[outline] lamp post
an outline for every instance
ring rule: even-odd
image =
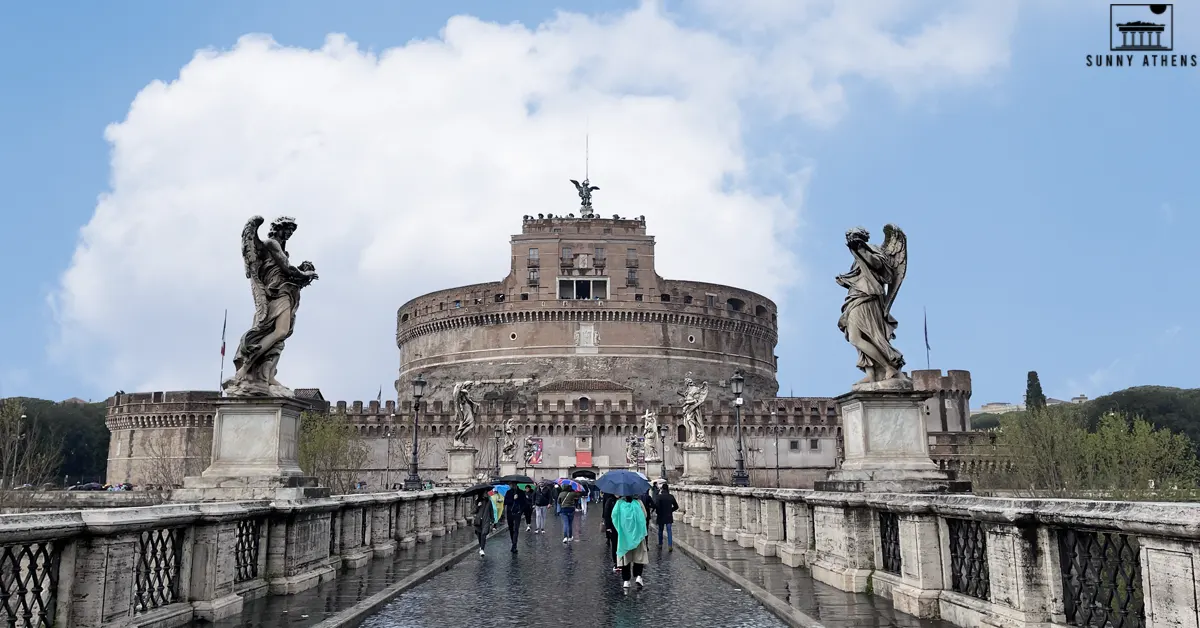
[[[499,478],[500,475],[500,442],[503,431],[499,426],[494,429],[495,449],[495,464],[494,475]]]
[[[419,490],[423,487],[418,471],[418,445],[420,400],[423,395],[426,382],[421,374],[412,381],[413,390],[414,406],[412,450],[409,474],[404,483],[404,490]]]
[[[660,424],[658,428],[658,433],[660,441],[660,453],[661,461],[660,465],[661,473],[661,477],[664,481],[667,480],[666,452],[665,447],[665,438],[669,428],[665,425]]]
[[[732,476],[732,485],[740,487],[749,487],[749,476],[745,468],[744,451],[742,432],[741,407],[743,403],[742,396],[744,381],[744,377],[741,370],[737,370],[731,379],[731,390],[735,396],[734,400],[736,419],[737,457],[736,461],[737,467]]]

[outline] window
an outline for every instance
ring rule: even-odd
[[[810,439],[809,445],[809,449],[813,451],[820,451],[820,439]]]
[[[663,302],[670,302],[672,297],[668,294],[661,294],[660,297],[660,301]]]
[[[445,302],[440,302],[439,305],[439,311],[444,311],[445,307]]]
[[[709,294],[707,297],[706,306],[710,308],[716,308],[716,295]]]
[[[578,406],[579,410],[585,411],[590,409],[590,400],[586,397],[581,397],[578,401]]]
[[[531,268],[536,268],[540,266],[539,250],[536,248],[530,248],[528,251],[527,266]]]
[[[530,286],[536,286],[540,285],[540,270],[537,268],[530,268],[528,271],[528,279],[527,284]]]
[[[604,247],[595,247],[594,256],[595,261],[601,261],[606,259],[606,253]]]
[[[520,298],[523,302],[529,300],[529,294],[527,293],[521,293]]]
[[[636,268],[630,268],[627,272],[626,287],[638,287],[638,274]]]
[[[560,261],[562,265],[566,265],[568,266],[573,265],[573,251],[572,247],[563,247],[561,250]]]
[[[800,448],[800,444],[798,440],[789,440],[789,451],[798,451]]]
[[[677,443],[685,443],[687,439],[686,426],[680,423],[677,428],[677,437],[676,439]]]
[[[600,300],[608,298],[608,279],[582,279],[560,278],[558,282],[558,299],[563,300]]]
[[[626,266],[629,268],[638,268],[638,256],[636,247],[627,249],[626,262]]]
[[[494,302],[499,303],[501,303],[505,301],[505,295],[503,294],[498,294],[494,295]]]
[[[643,301],[643,295],[641,294],[635,294],[635,301],[639,302]]]
[[[405,313],[401,315],[401,322],[406,322],[409,318],[409,313]]]
[[[686,304],[690,304],[694,301],[691,295],[685,295],[684,298],[684,303]]]
[[[744,309],[745,304],[742,300],[734,298],[727,299],[727,305],[728,309],[732,311],[739,312]]]
[[[462,307],[461,300],[455,300],[454,303],[453,307],[456,308],[460,308]]]
[[[761,305],[757,305],[755,309],[755,315],[758,317],[764,317],[767,315],[768,311],[766,307]]]

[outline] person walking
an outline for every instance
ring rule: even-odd
[[[564,534],[562,543],[567,543],[571,541],[573,534],[573,520],[576,507],[579,501],[579,494],[569,489],[562,489],[559,494],[558,500],[559,514],[563,522],[563,528]]]
[[[533,505],[534,487],[531,485],[527,485],[525,489],[526,505],[525,515],[526,531],[530,531],[532,522],[533,510]]]
[[[494,513],[491,499],[487,493],[481,493],[476,498],[474,522],[479,545],[479,556],[485,556],[485,547],[488,535],[492,528],[494,521]]]
[[[535,492],[533,497],[534,515],[534,534],[544,534],[545,530],[545,525],[546,511],[553,499],[552,490],[549,486],[540,486]]]
[[[672,532],[673,518],[673,513],[679,509],[678,504],[674,496],[670,493],[668,485],[663,484],[658,493],[655,505],[656,522],[658,529],[658,545],[662,547],[664,527],[667,537],[668,551],[673,553],[673,536]]]
[[[612,516],[618,539],[617,559],[621,572],[623,590],[628,590],[631,585],[631,579],[640,588],[644,586],[642,574],[650,558],[647,546],[648,524],[647,510],[642,500],[627,496],[622,498],[615,504]]]
[[[510,483],[509,488],[505,495],[504,504],[504,512],[511,540],[511,553],[516,553],[521,521],[525,516],[530,506],[524,491],[520,490],[516,483]]]
[[[614,495],[608,494],[604,494],[601,501],[602,507],[603,524],[608,546],[608,553],[613,562],[613,571],[620,574],[620,569],[617,562],[617,552],[618,542],[616,530],[613,523],[612,514],[618,498]]]

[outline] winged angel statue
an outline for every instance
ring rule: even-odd
[[[851,228],[846,234],[847,245],[854,258],[850,271],[836,277],[837,284],[848,290],[838,323],[839,328],[858,353],[857,367],[867,374],[851,388],[857,390],[902,389],[911,388],[912,382],[901,370],[905,364],[904,356],[891,345],[898,322],[890,314],[897,292],[905,277],[907,266],[907,241],[904,232],[894,224],[884,226],[884,240],[882,246],[878,248],[869,243],[869,233],[862,227]]]
[[[709,386],[706,381],[697,386],[689,373],[684,382],[684,389],[676,393],[680,398],[681,407],[680,411],[686,428],[688,446],[707,446],[707,437],[703,425],[702,406],[707,397]]]
[[[286,340],[292,335],[301,290],[319,278],[312,263],[306,260],[298,266],[290,265],[287,242],[297,228],[294,217],[279,217],[271,223],[266,242],[259,239],[258,232],[264,221],[262,216],[254,216],[246,224],[242,233],[242,252],[247,276],[250,280],[255,309],[252,327],[242,336],[233,362],[237,372],[222,384],[226,395],[234,397],[259,396],[293,397],[295,393],[275,380],[278,362]]]
[[[593,191],[598,191],[600,187],[591,185],[586,176],[582,183],[576,180],[569,180],[574,184],[581,199],[581,209],[586,210],[589,215],[592,208],[591,196]]]
[[[475,419],[479,406],[475,400],[471,399],[470,394],[473,388],[473,382],[467,381],[455,384],[453,391],[453,396],[457,421],[456,431],[453,436],[452,447],[468,447],[467,439],[475,425]]]

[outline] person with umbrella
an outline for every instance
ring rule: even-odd
[[[618,498],[614,495],[603,492],[602,503],[603,524],[610,557],[612,558],[613,564],[613,571],[619,573],[620,569],[617,562],[617,551],[618,541],[615,527],[613,523],[612,514]]]
[[[512,544],[511,549],[512,554],[518,552],[517,544],[520,530],[520,524],[530,508],[529,502],[525,492],[519,488],[516,482],[509,482],[509,490],[505,493],[504,504],[504,510]]]
[[[635,581],[639,588],[645,586],[642,575],[649,558],[647,543],[648,533],[648,516],[644,503],[633,496],[623,496],[614,506],[612,516],[617,538],[617,563],[621,570],[623,589],[628,589],[631,585],[631,580]]]
[[[476,492],[475,513],[474,522],[479,545],[479,555],[484,557],[486,543],[488,535],[494,523],[494,513],[491,499],[487,490]]]
[[[571,541],[573,534],[573,527],[572,527],[575,509],[579,502],[579,494],[568,486],[560,483],[560,487],[561,491],[558,498],[559,514],[562,519],[564,532],[563,543],[567,543]]]

